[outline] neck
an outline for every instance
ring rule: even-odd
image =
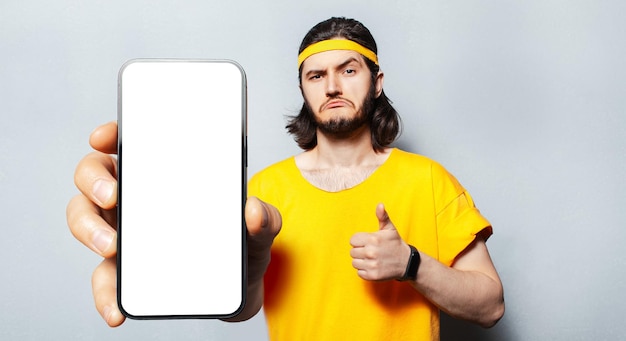
[[[324,134],[319,131],[317,133],[317,146],[310,152],[315,162],[314,168],[357,167],[367,165],[377,164],[377,154],[372,145],[369,126],[364,126],[347,136],[336,137]]]
[[[326,191],[335,192],[347,189],[355,186],[366,180],[379,166],[383,164],[389,155],[391,149],[385,149],[382,153],[377,153],[372,146],[369,127],[365,126],[349,136],[335,137],[326,135],[318,131],[317,136],[318,145],[313,149],[296,156],[296,164],[304,178],[313,185]]]

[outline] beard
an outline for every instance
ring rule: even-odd
[[[315,122],[319,130],[324,134],[338,138],[346,137],[365,126],[370,124],[374,113],[375,93],[375,88],[373,85],[369,90],[367,96],[365,97],[361,106],[354,117],[333,117],[327,120],[322,121],[319,117],[315,116],[309,105],[305,102],[308,113]]]

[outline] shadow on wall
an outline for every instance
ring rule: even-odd
[[[441,313],[441,324],[440,341],[513,341],[517,340],[515,336],[508,329],[504,320],[506,316],[494,327],[490,329],[486,329],[471,323],[453,318],[442,312]]]

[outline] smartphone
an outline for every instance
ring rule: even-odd
[[[127,62],[120,69],[118,83],[118,215],[117,291],[119,308],[127,317],[141,319],[198,318],[225,318],[237,315],[245,304],[246,262],[246,229],[243,215],[246,197],[246,77],[243,68],[235,61],[223,60],[135,59]]]

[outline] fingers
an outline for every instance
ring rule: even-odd
[[[110,209],[116,206],[117,200],[117,163],[115,159],[109,155],[104,154],[100,152],[92,152],[82,159],[79,163],[75,171],[74,180],[77,187],[85,196],[104,209]]]
[[[364,259],[373,258],[376,256],[372,252],[372,248],[366,248],[367,245],[369,245],[368,241],[370,238],[369,234],[361,233],[353,235],[350,241],[350,245],[353,247],[350,250],[350,256],[354,259]]]
[[[352,258],[352,265],[357,271],[357,275],[363,279],[368,280],[380,280],[389,279],[387,273],[388,268],[387,263],[387,259],[385,259],[385,253],[379,248],[368,246],[363,247],[358,247],[350,250],[350,255]]]
[[[409,248],[404,242],[390,219],[388,213],[382,203],[377,205],[376,210],[376,214],[379,224],[379,230],[374,232],[368,233],[363,232],[354,234],[350,240],[351,249],[350,254],[352,261],[352,265],[357,271],[358,276],[366,280],[386,280],[400,277],[404,270],[403,264],[405,247]]]
[[[357,270],[357,275],[364,280],[368,280],[372,281],[374,280],[378,280],[377,275],[378,273],[372,269],[376,269],[379,267],[377,262],[375,260],[359,259],[353,259],[352,264],[353,268]]]
[[[117,243],[116,222],[117,186],[117,163],[114,157],[105,154],[117,154],[117,122],[112,122],[96,128],[92,133],[89,142],[92,147],[98,151],[88,155],[79,162],[74,175],[75,184],[82,193],[71,199],[67,206],[66,212],[68,225],[73,235],[81,242],[95,252],[106,258],[95,270],[92,276],[92,287],[96,308],[109,326],[114,327],[118,326],[124,322],[125,318],[119,310],[117,303],[116,282],[116,265],[115,258]]]
[[[66,212],[68,225],[73,235],[82,243],[98,254],[104,257],[111,257],[116,254],[117,240],[117,235],[111,222],[107,222],[105,219],[110,212],[102,212],[102,210],[83,195],[79,194],[72,199],[68,204]],[[110,215],[111,220],[115,219],[113,215]]]
[[[91,133],[89,141],[90,144],[94,149],[107,154],[117,154],[117,143],[118,129],[117,122],[109,122],[98,127]]]
[[[405,251],[410,253],[409,247],[398,238],[388,239],[381,239],[373,238],[374,234],[368,234],[371,236],[363,238],[365,245],[361,246],[354,246],[350,251],[350,255],[352,259],[352,265],[357,271],[358,276],[366,280],[387,280],[401,277],[405,270],[407,255],[405,255]],[[361,243],[356,241],[355,244]]]
[[[125,317],[120,311],[117,303],[116,282],[116,263],[115,258],[107,258],[96,268],[92,276],[92,289],[96,308],[102,317],[110,327],[116,327],[120,325],[125,321]]]
[[[350,245],[354,248],[364,247],[366,245],[371,243],[375,243],[377,240],[369,233],[361,232],[353,235],[350,239]]]

